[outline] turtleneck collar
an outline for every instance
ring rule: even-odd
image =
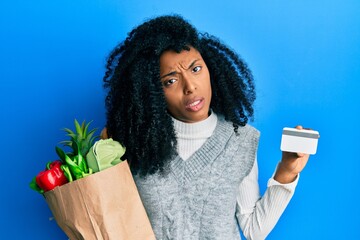
[[[177,135],[177,138],[182,139],[202,139],[207,138],[211,136],[216,126],[217,122],[217,115],[212,111],[211,110],[210,115],[207,119],[194,123],[186,123],[178,120],[172,117],[174,124],[175,131]]]

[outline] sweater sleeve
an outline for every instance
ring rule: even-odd
[[[244,178],[239,187],[239,191],[237,197],[237,204],[236,215],[241,229],[246,239],[250,239],[254,240],[265,239],[274,227],[287,206],[294,193],[299,178],[299,174],[294,182],[287,184],[282,184],[273,179],[273,177],[269,179],[266,190],[263,196],[260,197],[258,181],[258,168],[257,161],[256,158],[252,169],[248,176]]]

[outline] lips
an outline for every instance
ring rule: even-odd
[[[204,105],[204,98],[195,98],[191,99],[186,102],[186,107],[185,105],[186,110],[194,112],[201,110]]]

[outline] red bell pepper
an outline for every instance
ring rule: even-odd
[[[61,168],[62,163],[58,160],[54,161],[54,162],[47,164],[47,168],[46,170],[41,172],[36,176],[35,181],[36,179],[36,184],[45,192],[53,189],[58,186],[60,186],[68,182],[68,180],[65,175],[62,169]]]

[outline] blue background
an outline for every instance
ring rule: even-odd
[[[0,2],[0,56],[1,166],[1,210],[0,239],[67,239],[57,226],[43,198],[28,187],[30,180],[44,167],[45,163],[56,158],[54,147],[65,138],[62,127],[73,127],[73,120],[94,120],[92,126],[102,128],[105,122],[104,95],[102,79],[106,57],[114,46],[125,38],[128,32],[146,19],[160,14],[175,13],[181,14],[199,29],[217,36],[239,53],[246,60],[253,72],[256,81],[258,97],[256,103],[255,121],[251,123],[262,132],[259,149],[259,181],[261,192],[265,192],[266,184],[281,156],[279,148],[282,128],[299,124],[318,130],[321,135],[317,154],[312,157],[302,174],[295,194],[284,214],[267,239],[360,239],[359,175],[360,161],[357,149],[359,144],[360,34],[360,2],[356,0],[287,1],[283,0],[265,1],[222,0],[213,2],[205,0],[162,1],[77,0],[25,1],[13,0]]]

